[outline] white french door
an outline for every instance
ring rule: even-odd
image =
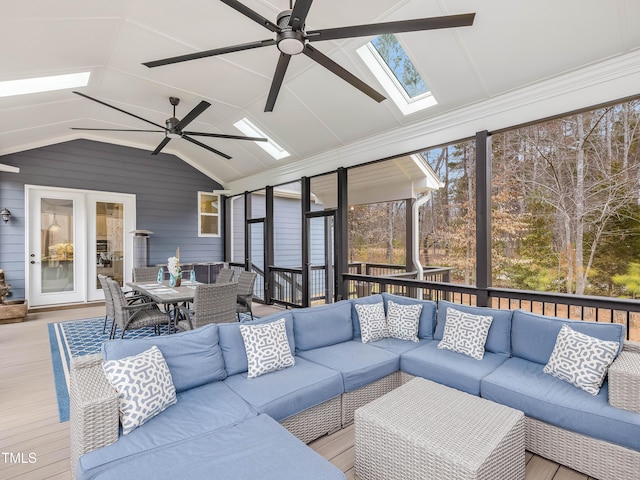
[[[124,233],[135,229],[135,196],[69,189],[41,187],[26,185],[28,232],[26,239],[26,281],[29,304],[35,306],[85,302],[104,298],[97,281],[97,273],[105,273],[124,284],[130,276],[133,249],[131,236]]]

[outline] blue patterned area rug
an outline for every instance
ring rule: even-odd
[[[56,392],[60,422],[69,421],[69,369],[71,358],[101,352],[102,344],[109,339],[110,321],[104,334],[103,331],[104,317],[48,324],[48,328]],[[153,326],[139,329],[126,331],[125,340],[155,335]],[[240,313],[241,322],[250,321],[249,314]],[[162,326],[161,334],[166,334],[166,327]],[[118,330],[115,335],[117,339],[122,333]]]

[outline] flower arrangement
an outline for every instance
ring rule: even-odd
[[[180,265],[180,257],[179,246],[176,250],[176,255],[168,258],[168,265],[167,267],[170,274],[175,277],[180,277],[182,273]]]

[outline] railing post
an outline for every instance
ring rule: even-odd
[[[491,285],[492,278],[491,263],[491,136],[487,130],[476,133],[476,285],[478,289],[477,306],[489,306],[488,289]]]

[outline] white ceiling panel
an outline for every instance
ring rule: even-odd
[[[236,183],[246,177],[265,178],[292,175],[312,165],[326,165],[332,157],[343,163],[375,159],[377,142],[390,136],[402,138],[397,145],[415,145],[414,139],[449,127],[451,119],[461,119],[479,105],[524,91],[569,72],[579,75],[620,56],[619,71],[603,74],[602,78],[623,78],[637,67],[635,59],[640,45],[640,2],[636,0],[485,0],[481,2],[469,0],[314,0],[306,21],[309,30],[455,14],[477,12],[474,26],[397,35],[439,102],[437,106],[404,117],[390,100],[378,104],[302,54],[292,58],[273,112],[263,112],[279,55],[276,45],[149,69],[142,62],[276,37],[274,33],[218,0],[186,0],[179,4],[165,0],[67,0],[63,2],[38,1],[4,2],[0,19],[2,67],[0,81],[91,70],[90,84],[78,90],[162,125],[173,113],[167,97],[174,96],[182,99],[175,116],[181,118],[203,99],[212,105],[188,127],[193,131],[239,134],[232,123],[246,116],[291,153],[289,158],[276,161],[254,143],[227,139],[202,139],[204,143],[234,157],[228,161],[184,140],[172,141],[163,152],[174,154],[222,183]],[[0,98],[0,155],[79,137],[153,150],[163,134],[70,131],[69,126],[92,128],[146,128],[148,124],[63,90],[51,92]],[[371,39],[367,37],[314,43],[314,47],[375,88],[381,88],[354,50]],[[279,12],[288,9],[290,0],[239,0],[245,5],[274,23]],[[498,101],[498,110],[511,108],[508,101]],[[379,144],[385,156],[395,154]],[[424,131],[415,129],[424,124],[433,126]],[[610,99],[620,97],[612,90]]]

